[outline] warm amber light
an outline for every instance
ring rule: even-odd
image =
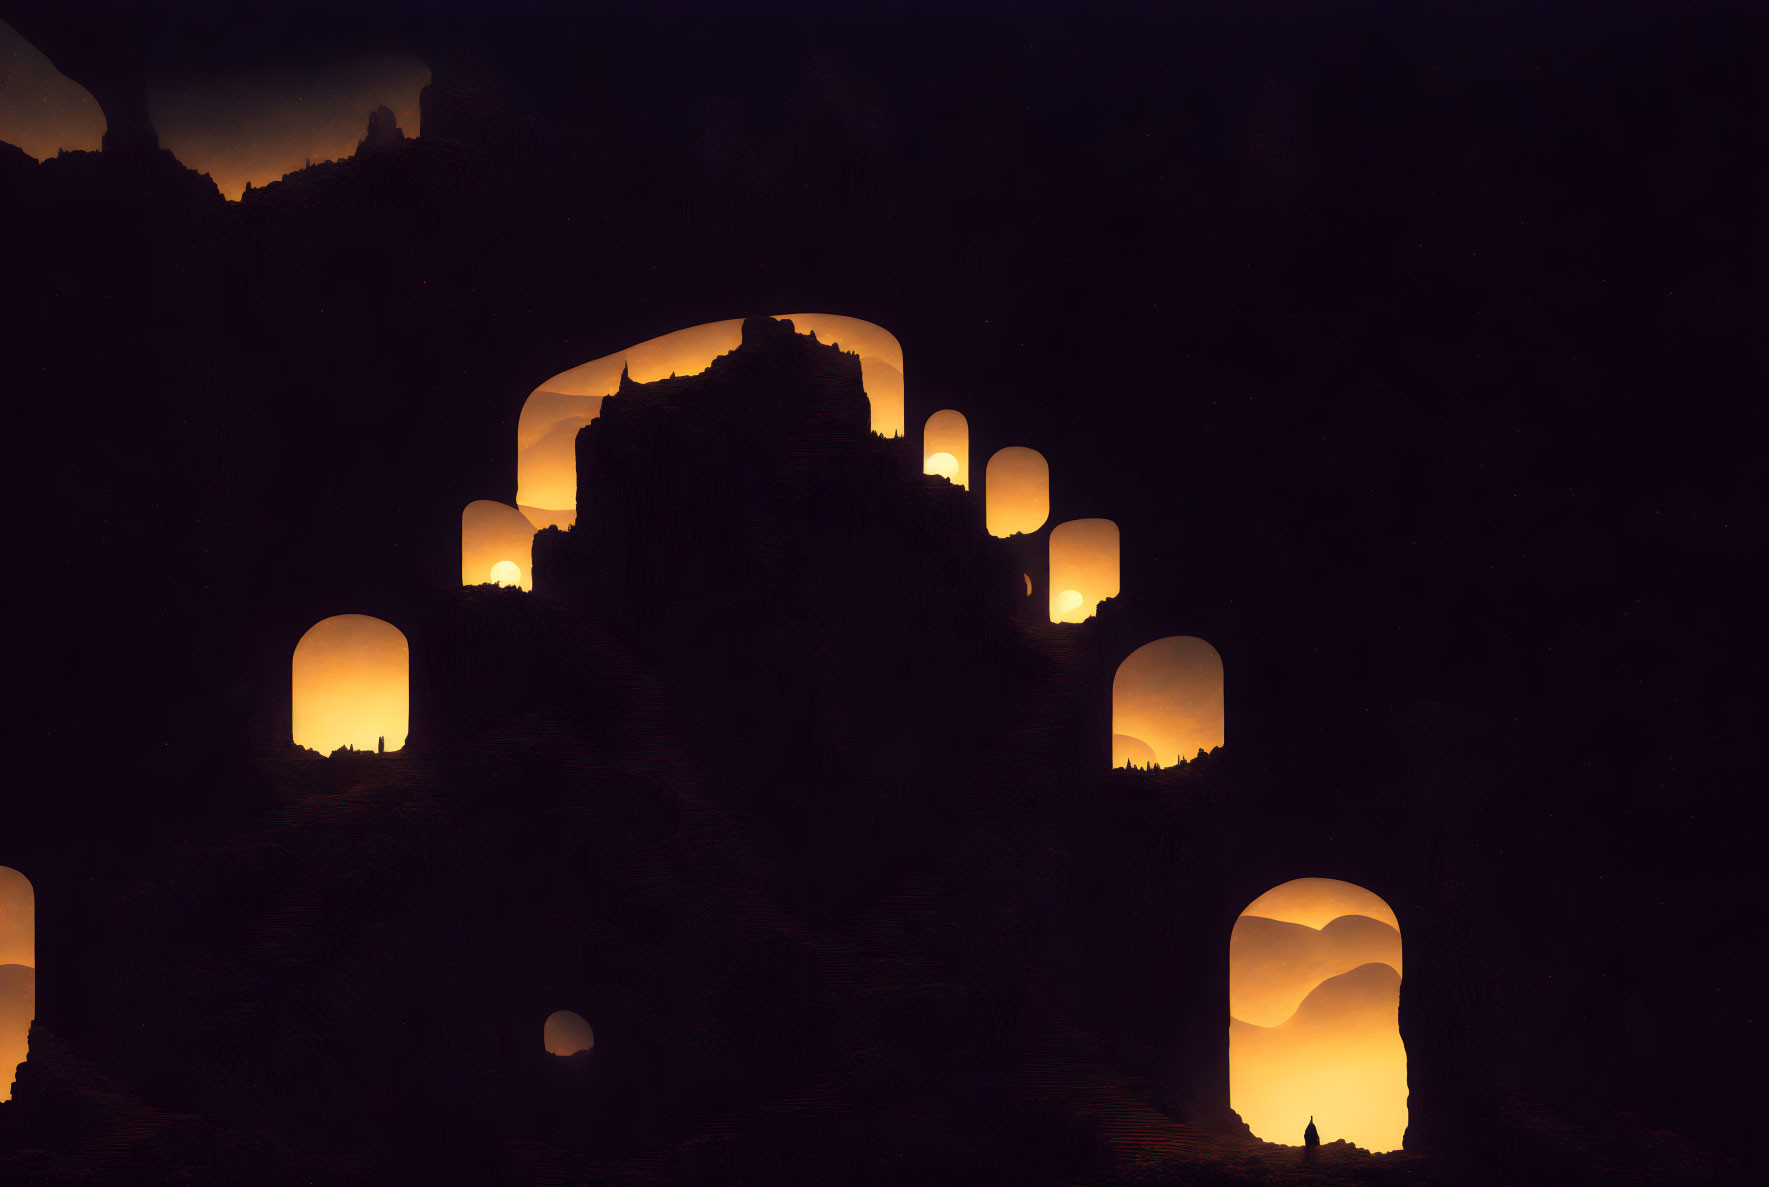
[[[576,438],[578,431],[598,416],[602,400],[617,393],[623,368],[634,383],[702,373],[718,357],[739,347],[743,319],[728,319],[679,330],[596,359],[554,376],[531,392],[518,419],[518,508],[536,529],[548,526],[570,527],[575,521],[577,505]],[[895,338],[878,326],[854,318],[827,314],[785,314],[797,333],[816,332],[820,341],[861,355],[862,382],[870,401],[872,430],[887,436],[901,436],[903,399],[902,352]]]
[[[1224,744],[1223,666],[1219,655],[1207,642],[1187,635],[1159,639],[1136,650],[1119,667],[1113,683],[1113,733],[1140,739],[1153,749],[1161,766],[1168,766]]]
[[[31,883],[16,869],[0,866],[0,1101],[10,1100],[16,1069],[27,1057],[29,1030],[35,1014],[34,982],[34,893]]]
[[[462,516],[461,556],[462,583],[469,586],[489,582],[532,589],[530,566],[535,525],[517,508],[491,500],[478,500],[465,507]]]
[[[545,1020],[543,1035],[544,1047],[548,1053],[559,1056],[566,1056],[594,1049],[594,1041],[592,1029],[586,1021],[575,1012],[562,1010],[554,1013]]]
[[[1119,530],[1114,522],[1103,518],[1066,521],[1052,529],[1049,540],[1050,586],[1063,592],[1052,597],[1051,618],[1052,622],[1081,622],[1094,614],[1100,602],[1119,593]]]
[[[986,528],[993,535],[1004,538],[1020,533],[1033,533],[1044,525],[1049,516],[1049,469],[1044,457],[1035,450],[1018,446],[1003,448],[990,458],[985,470]]]
[[[323,620],[305,634],[296,647],[292,665],[292,736],[296,744],[326,754],[347,746],[356,750],[375,751],[383,742],[387,751],[399,750],[406,742],[409,714],[409,649],[404,635],[389,623],[369,616],[348,613]]]
[[[389,55],[341,63],[318,71],[252,69],[219,76],[193,76],[170,81],[150,80],[148,113],[161,141],[189,168],[209,174],[226,198],[238,200],[248,183],[261,187],[307,165],[351,157],[367,131],[370,113],[382,105],[392,110],[405,137],[418,135],[420,90],[430,82],[430,69],[413,56]]]
[[[1285,884],[1254,901],[1237,921],[1230,942],[1230,1103],[1256,1136],[1272,1142],[1299,1146],[1311,1115],[1322,1141],[1344,1140],[1374,1153],[1400,1149],[1407,1122],[1406,1053],[1398,1031],[1398,999],[1401,980],[1401,937],[1388,904],[1361,887],[1331,879],[1308,878]],[[1322,921],[1322,913],[1346,906],[1355,908]]]
[[[968,422],[961,413],[949,409],[935,412],[925,421],[923,448],[924,472],[943,475],[958,485],[969,488],[968,460],[969,444]]]
[[[839,345],[843,350],[860,356],[863,386],[870,405],[871,431],[886,437],[901,437],[904,432],[904,359],[900,344],[892,334],[875,324],[843,315],[812,313],[797,313],[772,316],[791,321],[797,334],[815,333],[821,343]]]
[[[44,55],[9,26],[0,21],[0,140],[14,145],[40,161],[64,151],[98,151],[107,123],[97,102],[86,89],[60,73]]]
[[[1157,762],[1154,750],[1141,739],[1122,734],[1114,733],[1112,738],[1113,746],[1113,767],[1128,767],[1147,768],[1152,766]]]

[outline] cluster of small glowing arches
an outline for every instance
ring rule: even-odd
[[[1311,1117],[1323,1142],[1341,1139],[1374,1153],[1401,1149],[1407,1122],[1406,1052],[1397,1027],[1402,965],[1401,936],[1396,915],[1384,900],[1358,885],[1315,876],[1285,883],[1256,898],[1237,919],[1230,940],[1230,1103],[1257,1138],[1297,1146]]]
[[[591,1027],[581,1015],[569,1010],[561,1010],[553,1013],[546,1019],[543,1029],[543,1045],[547,1053],[557,1056],[569,1056],[594,1050],[594,1036]]]
[[[1120,664],[1113,680],[1113,766],[1169,766],[1224,744],[1223,664],[1220,656],[1208,642],[1192,636],[1169,636],[1141,646]]]
[[[409,646],[403,633],[382,619],[358,614],[343,614],[322,620],[307,631],[296,645],[292,662],[292,739],[297,745],[328,755],[339,749],[396,751],[405,745],[409,721]]]
[[[0,865],[0,1101],[10,1100],[16,1072],[27,1056],[30,1027],[35,1015],[35,931],[34,890],[28,879],[16,869]]]
[[[617,392],[623,369],[634,383],[698,374],[741,343],[742,319],[731,319],[685,328],[596,359],[549,378],[530,394],[519,416],[517,434],[517,506],[537,529],[548,526],[570,527],[575,520],[577,488],[575,440],[578,430],[597,418],[603,400]],[[777,316],[792,322],[795,330],[859,355],[863,387],[869,401],[871,431],[887,437],[900,437],[904,430],[904,366],[901,346],[891,333],[872,323],[838,314],[798,313]]]

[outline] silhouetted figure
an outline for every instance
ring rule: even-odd
[[[1312,1115],[1304,1133],[1304,1161],[1311,1162],[1315,1160],[1320,1142],[1319,1136]]]
[[[383,754],[385,753],[385,736],[380,736],[378,740],[378,753]]]

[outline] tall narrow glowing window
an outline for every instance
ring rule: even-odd
[[[1084,519],[1063,522],[1052,529],[1049,540],[1050,619],[1054,622],[1078,623],[1092,616],[1100,602],[1119,594],[1119,531],[1115,522],[1105,519]]]
[[[558,1056],[567,1056],[593,1050],[594,1040],[592,1029],[582,1016],[572,1011],[562,1010],[553,1013],[546,1019],[543,1030],[543,1041],[546,1052]]]
[[[0,1101],[10,1100],[17,1067],[26,1060],[30,1027],[35,1015],[35,949],[34,890],[28,879],[16,869],[0,866]]]
[[[820,342],[838,344],[843,350],[860,355],[863,386],[870,404],[870,424],[873,432],[885,437],[901,437],[905,430],[904,407],[904,359],[900,343],[891,333],[872,323],[848,316],[817,313],[798,313],[772,316],[791,321],[797,333],[816,333]]]
[[[1041,453],[1028,448],[1015,446],[1002,449],[990,458],[985,472],[986,526],[991,535],[1004,538],[1020,533],[1032,533],[1041,528],[1049,517],[1049,467]]]
[[[1113,745],[1115,766],[1146,765],[1148,753],[1163,768],[1224,744],[1223,664],[1216,650],[1204,640],[1188,636],[1171,636],[1141,646],[1120,664],[1113,682]]]
[[[535,525],[518,509],[496,501],[479,500],[467,505],[462,516],[461,565],[463,586],[490,583],[532,589],[531,556]]]
[[[958,486],[969,487],[968,456],[969,438],[967,418],[955,410],[941,410],[929,417],[924,426],[923,457],[923,473],[943,476]]]
[[[1236,921],[1230,938],[1230,1102],[1257,1138],[1276,1143],[1300,1146],[1311,1118],[1323,1143],[1341,1139],[1371,1152],[1400,1150],[1408,1119],[1406,1052],[1397,1027],[1402,965],[1401,936],[1395,914],[1381,898],[1359,886],[1328,878],[1303,878],[1275,887],[1251,903]]]
[[[325,619],[307,631],[296,646],[292,664],[292,736],[296,744],[327,755],[340,748],[395,751],[403,747],[409,728],[409,648],[404,634],[381,619],[354,613]]]

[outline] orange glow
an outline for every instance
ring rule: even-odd
[[[489,582],[532,590],[531,555],[535,527],[521,510],[495,501],[479,500],[467,505],[462,516],[461,565],[463,586]]]
[[[409,716],[409,648],[404,634],[387,622],[370,616],[347,614],[325,619],[307,631],[296,646],[292,664],[292,736],[296,744],[326,755],[344,746],[374,752],[383,738],[387,752],[402,748],[407,737]]]
[[[1374,1153],[1400,1149],[1407,1124],[1406,1055],[1397,1025],[1401,975],[1401,938],[1391,908],[1360,886],[1311,877],[1276,888],[1251,904],[1234,925],[1230,953],[1230,1104],[1256,1135],[1266,1141],[1299,1146],[1311,1115],[1324,1142],[1342,1139]],[[1317,924],[1306,922],[1347,903],[1355,908]],[[1268,911],[1302,918],[1274,918],[1259,912]]]
[[[884,437],[901,437],[904,433],[904,359],[900,344],[892,334],[875,324],[843,315],[812,313],[773,315],[791,321],[796,332],[806,334],[814,332],[821,343],[839,345],[843,350],[860,356],[863,386],[869,400],[871,430]]]
[[[576,432],[599,416],[602,400],[617,393],[623,368],[632,382],[643,383],[670,377],[696,375],[706,370],[714,359],[740,346],[742,319],[728,319],[678,330],[577,366],[550,378],[530,394],[518,419],[518,509],[537,529],[551,525],[567,528],[575,522],[577,503]],[[862,381],[870,401],[872,430],[887,436],[902,435],[903,397],[901,349],[893,335],[870,323],[837,314],[786,314],[798,333],[816,332],[820,341],[861,355]]]
[[[0,141],[15,145],[40,162],[62,151],[98,151],[107,125],[102,110],[88,91],[59,72],[45,56],[9,26],[0,21]]]
[[[1050,588],[1054,591],[1051,600],[1051,621],[1077,623],[1091,617],[1097,609],[1098,603],[1119,593],[1119,530],[1114,522],[1106,519],[1071,520],[1056,526],[1049,535]]]
[[[0,1101],[10,1100],[16,1069],[27,1057],[29,1031],[35,1012],[34,891],[29,880],[15,869],[0,866]]]
[[[1220,656],[1207,642],[1191,636],[1173,636],[1151,642],[1133,652],[1119,667],[1113,682],[1113,732],[1143,741],[1152,748],[1163,767],[1224,744],[1223,666]]]
[[[1049,467],[1043,456],[1035,450],[1018,446],[1004,448],[993,455],[985,467],[986,525],[990,534],[1004,538],[1020,533],[1032,533],[1041,528],[1049,517]]]
[[[969,487],[968,455],[969,439],[967,419],[956,410],[941,410],[930,416],[924,424],[923,456],[925,473],[942,475],[960,486]]]
[[[1129,767],[1148,768],[1156,762],[1156,755],[1152,748],[1141,739],[1122,734],[1114,733],[1112,737],[1113,747],[1113,767]]]
[[[430,81],[430,70],[414,57],[389,55],[347,62],[318,71],[255,70],[155,84],[149,80],[149,115],[162,143],[190,168],[209,174],[226,198],[237,200],[248,183],[261,187],[307,165],[351,157],[367,130],[370,113],[379,105],[391,108],[405,137],[417,136],[419,91]]]
[[[594,1042],[592,1029],[586,1021],[575,1012],[562,1010],[554,1012],[546,1019],[543,1035],[545,1051],[558,1057],[593,1050]]]

